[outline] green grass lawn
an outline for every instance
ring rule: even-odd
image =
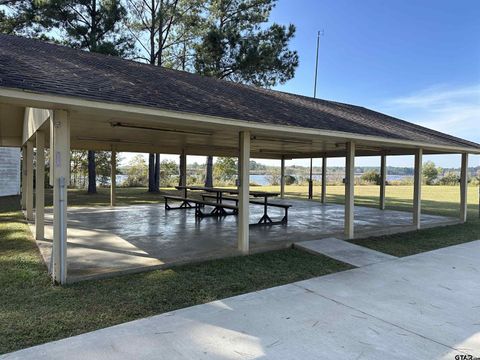
[[[293,249],[212,261],[194,265],[187,265],[164,271],[155,271],[103,280],[83,282],[63,287],[53,287],[44,264],[18,207],[19,201],[17,197],[0,199],[0,328],[0,353],[7,352],[113,325],[119,323],[247,292],[349,269],[349,266],[326,257],[316,256]],[[357,240],[353,243],[398,256],[404,256],[469,241],[480,239],[480,221],[478,217],[478,200],[477,189],[471,187],[469,195],[469,222],[465,224],[381,237]],[[459,187],[426,187],[423,193],[423,209],[428,213],[458,217]],[[154,203],[162,200],[161,194],[147,194],[144,188],[118,189],[117,201],[119,205]],[[392,186],[387,188],[387,206],[391,209],[410,211],[412,206],[412,187]],[[84,191],[69,190],[69,206],[109,205],[109,189],[100,189],[97,195],[86,195]],[[378,186],[357,186],[356,191],[356,205],[378,206]],[[343,186],[328,187],[328,202],[343,203]],[[305,197],[307,187],[287,186],[287,195],[294,198]],[[278,187],[261,187],[267,191],[278,191]],[[51,203],[51,191],[47,191],[47,205]]]
[[[0,199],[0,354],[136,319],[218,299],[349,269],[350,266],[326,257],[313,255],[297,250],[289,249],[248,256],[230,258],[177,267],[169,270],[148,272],[103,280],[87,281],[63,287],[53,286],[33,239],[18,207],[18,197]],[[71,201],[87,205],[89,198],[80,193],[72,192]],[[135,194],[144,190],[128,190],[125,195],[125,202],[136,203],[138,198]],[[91,198],[94,204],[105,204],[103,191]],[[145,201],[149,201],[145,194]]]
[[[479,196],[477,187],[470,187],[468,194],[468,223],[442,227],[406,233],[355,240],[351,242],[382,252],[401,257],[480,239]],[[459,186],[422,186],[422,211],[427,214],[447,216],[459,218],[460,190]],[[413,186],[388,186],[386,192],[387,199],[386,201],[387,209],[406,211],[412,211],[413,203]],[[355,203],[359,206],[378,206],[379,196],[379,186],[355,186]],[[327,201],[335,203],[344,203],[344,186],[329,186],[327,190]],[[308,191],[307,186],[287,186],[286,191],[288,196],[295,198],[300,197],[305,197]],[[268,191],[278,191],[278,187],[268,187]],[[314,194],[320,194],[320,188],[314,188]]]

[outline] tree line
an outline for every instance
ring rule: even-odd
[[[131,59],[152,65],[187,71],[230,81],[265,87],[270,87],[284,83],[293,77],[299,61],[297,52],[290,49],[290,42],[296,33],[294,24],[282,25],[269,22],[270,15],[278,0],[70,0],[0,0],[0,32],[37,38],[83,50]],[[148,169],[149,191],[158,191],[160,183],[160,154],[149,154]],[[90,151],[86,154],[89,193],[96,192],[97,164],[103,155]],[[212,157],[207,157],[205,185],[211,186],[213,167]]]

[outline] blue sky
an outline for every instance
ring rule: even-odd
[[[281,24],[294,23],[298,29],[291,47],[299,52],[300,64],[294,79],[276,89],[312,96],[315,59],[316,34],[318,30],[325,30],[321,38],[317,97],[365,106],[416,123],[480,143],[480,1],[476,0],[388,0],[321,0],[279,0],[270,19]],[[459,157],[434,156],[433,160],[443,166],[459,166]],[[392,165],[411,165],[412,160],[409,156],[390,159]],[[357,164],[377,164],[377,159],[362,159]],[[480,159],[473,157],[470,165],[478,165]]]
[[[284,85],[278,86],[278,90],[312,96],[315,61],[316,34],[318,30],[325,30],[321,38],[317,97],[359,105],[480,143],[480,0],[279,0],[272,13],[271,20],[281,24],[294,23],[297,28],[296,36],[290,46],[299,52],[300,64],[293,79]],[[443,167],[457,167],[460,163],[459,156],[435,156],[430,158]],[[412,166],[414,160],[410,157],[390,157],[389,166]],[[358,158],[357,165],[377,165],[379,160],[375,158]],[[480,157],[471,157],[470,166],[480,165]],[[204,162],[203,158],[193,157],[189,161]],[[342,165],[342,160],[331,161],[331,165]],[[306,165],[308,161],[294,161]]]

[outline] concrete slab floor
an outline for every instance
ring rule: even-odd
[[[101,359],[169,359],[359,359],[387,359],[452,360],[458,355],[480,356],[480,301],[479,268],[480,241],[464,244],[372,265],[317,278],[225,299],[127,323],[5,355],[1,359],[45,360],[62,359],[78,360]]]
[[[111,207],[69,207],[68,212],[68,282],[98,276],[104,276],[112,273],[137,271],[147,267],[164,267],[189,262],[235,255],[239,254],[236,248],[237,216],[228,216],[221,219],[207,218],[197,221],[194,216],[194,210],[179,210],[165,211],[163,204],[158,204]],[[290,247],[294,241],[315,240],[326,237],[339,237],[343,236],[344,216],[344,206],[331,204],[324,205],[314,201],[288,199],[274,201],[292,204],[288,225],[254,226],[250,228],[250,239],[252,252]],[[413,230],[411,213],[391,210],[381,211],[375,208],[355,207],[355,225],[358,236]],[[52,209],[46,209],[46,218],[45,241],[38,243],[48,265],[51,250],[52,228]],[[455,219],[438,216],[422,215],[422,226],[427,227],[436,226],[456,222]],[[262,215],[263,206],[250,205],[250,223],[256,223]],[[269,212],[274,219],[280,219],[283,215],[282,210],[273,208]]]
[[[354,266],[359,267],[365,266],[385,261],[396,259],[397,257],[386,254],[341,240],[334,238],[326,238],[326,239],[298,242],[294,244],[294,247],[316,254],[322,254],[335,259]]]

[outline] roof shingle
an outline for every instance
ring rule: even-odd
[[[113,57],[73,49],[40,41],[14,36],[0,35],[0,87],[19,89],[42,93],[142,106],[262,123],[291,126],[376,136],[393,139],[410,140],[430,144],[480,149],[480,145],[475,143],[432,130],[358,106],[323,100],[228,82],[185,72],[167,69]]]

